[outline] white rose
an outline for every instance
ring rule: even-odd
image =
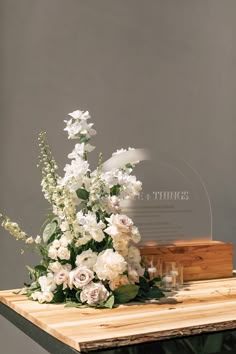
[[[40,285],[42,292],[53,292],[56,288],[56,284],[54,280],[54,277],[52,273],[48,273],[47,276],[45,275],[38,278],[38,281]]]
[[[52,246],[50,246],[48,252],[48,257],[52,259],[57,259],[57,250]]]
[[[68,240],[66,236],[62,236],[60,239],[60,245],[63,247],[67,247],[68,245]]]
[[[53,273],[57,273],[61,270],[62,266],[60,262],[56,261],[57,262],[50,263],[48,267],[48,269],[52,271]]]
[[[57,252],[57,256],[61,259],[64,260],[62,259],[69,260],[70,258],[70,252],[67,247],[60,247]]]
[[[56,249],[60,247],[60,241],[56,239],[56,240],[53,241],[52,246],[52,247],[56,248]]]
[[[94,252],[90,249],[86,250],[88,251],[83,251],[81,254],[76,257],[76,259],[75,263],[77,267],[82,266],[86,266],[87,268],[92,270],[94,265],[95,265],[97,258],[97,253]]]
[[[109,295],[109,293],[108,291],[102,283],[96,283],[92,282],[86,286],[81,292],[80,294],[80,298],[82,302],[86,302],[90,305],[102,305],[107,299]]]
[[[118,235],[116,234],[123,233],[130,234],[133,224],[133,222],[128,216],[124,215],[116,214],[112,214],[110,218],[107,218],[108,223],[109,221],[109,226],[104,231],[111,236]]]
[[[69,286],[71,290],[75,285],[75,288],[82,288],[88,284],[89,284],[92,279],[94,278],[94,274],[91,270],[86,267],[77,267],[69,273]]]
[[[110,289],[113,290],[114,290],[120,287],[121,286],[125,285],[130,284],[128,277],[125,275],[121,275],[113,279],[109,282]]]
[[[104,280],[111,280],[115,278],[119,275],[123,273],[127,268],[127,264],[123,256],[121,255],[117,252],[115,252],[111,249],[107,249],[99,254],[97,260],[97,261],[93,268],[97,275],[99,279]]]
[[[69,276],[69,272],[65,270],[63,270],[59,271],[55,276],[54,279],[56,284],[59,285],[63,284],[63,290],[67,287]]]

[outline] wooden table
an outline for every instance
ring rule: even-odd
[[[236,329],[236,278],[229,278],[217,280],[192,282],[185,285],[179,292],[175,294],[169,303],[137,304],[122,305],[114,309],[70,308],[65,308],[63,304],[56,305],[50,304],[40,304],[30,300],[26,296],[13,294],[13,290],[0,291],[1,314],[52,353],[65,354],[92,351],[107,353],[120,353],[119,348],[134,345],[138,347],[154,341],[157,346],[163,340],[181,338],[198,334],[209,333]],[[178,302],[173,304],[173,300]]]

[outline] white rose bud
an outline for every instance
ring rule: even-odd
[[[57,250],[52,246],[50,246],[48,252],[48,257],[52,259],[57,259]]]

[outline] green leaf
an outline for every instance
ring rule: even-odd
[[[42,265],[38,265],[34,267],[34,269],[36,272],[42,274],[40,273],[45,273],[47,270],[48,269],[44,266]]]
[[[145,294],[147,299],[159,299],[165,296],[163,292],[157,287],[153,286],[153,287],[149,289],[149,291]]]
[[[121,187],[118,183],[116,186],[115,184],[112,188],[111,186],[110,193],[110,195],[113,196],[113,195],[118,196],[120,192]]]
[[[81,302],[80,297],[81,290],[79,290],[75,293],[77,294],[75,295],[77,300],[80,302]]]
[[[109,308],[111,309],[111,307],[112,309],[114,305],[115,299],[114,295],[111,295],[106,302],[105,301],[104,307]]]
[[[51,237],[55,232],[57,228],[57,223],[58,222],[54,221],[50,223],[46,225],[46,226],[43,232],[43,240],[46,244],[48,242]]]
[[[113,293],[115,298],[115,302],[121,304],[129,302],[137,296],[139,290],[139,286],[134,284],[128,284],[120,287],[115,290],[114,291]]]
[[[144,277],[140,277],[139,280],[139,282],[140,288],[147,292],[147,290],[148,292],[150,288],[148,283],[146,279]]]
[[[79,199],[86,200],[88,200],[89,196],[89,192],[86,190],[82,188],[79,188],[76,192],[77,195]]]

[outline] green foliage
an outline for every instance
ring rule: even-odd
[[[115,302],[115,298],[114,295],[111,295],[104,304],[105,309],[106,308],[111,308],[109,309],[113,308]]]
[[[85,189],[84,188],[81,188],[77,189],[76,193],[79,199],[84,200],[88,200],[89,196],[89,192]]]
[[[45,226],[43,233],[43,241],[46,243],[51,243],[48,241],[51,241],[52,237],[55,235],[57,227],[57,223],[58,222],[54,221],[49,223]]]
[[[115,299],[115,303],[119,304],[126,303],[134,299],[137,295],[139,290],[139,286],[134,284],[126,284],[128,285],[124,285],[114,290],[113,294],[114,294]]]
[[[118,196],[120,192],[121,187],[118,183],[116,186],[115,184],[112,188],[111,186],[110,193],[110,195],[112,196],[116,195],[114,196]]]

